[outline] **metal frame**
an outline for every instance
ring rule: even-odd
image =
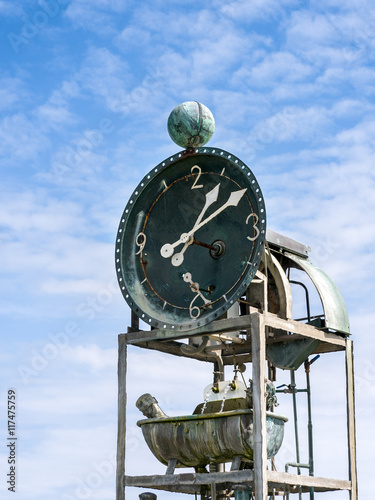
[[[186,338],[187,333],[169,332],[160,330],[140,331],[136,319],[132,317],[132,326],[127,334],[119,334],[118,393],[118,430],[116,500],[125,500],[125,486],[134,486],[182,493],[199,494],[203,485],[215,485],[219,491],[224,485],[252,487],[256,500],[266,500],[270,490],[280,488],[290,493],[309,492],[313,487],[315,492],[344,490],[348,491],[350,500],[358,500],[356,459],[355,416],[353,350],[353,342],[339,335],[322,331],[310,325],[291,320],[284,320],[270,313],[262,313],[252,307],[248,315],[215,321],[199,329],[189,332],[188,337],[214,334],[215,338],[230,331],[246,330],[247,338],[243,343],[235,345],[237,360],[252,361],[254,399],[254,470],[233,470],[229,472],[212,472],[208,474],[190,473],[131,477],[125,475],[126,398],[126,348],[128,344],[181,356],[192,357],[193,355],[180,349],[181,343],[177,342],[177,338]],[[265,378],[266,352],[266,344],[273,341],[267,336],[268,328],[275,328],[285,332],[284,342],[306,337],[318,340],[320,343],[315,352],[345,351],[347,396],[347,434],[348,440],[349,474],[348,480],[297,475],[267,469],[266,442],[266,411],[263,393],[263,382]],[[223,355],[224,364],[233,363],[233,349],[229,349]],[[205,357],[200,355],[198,359],[212,362],[212,357]]]

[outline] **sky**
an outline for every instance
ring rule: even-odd
[[[336,282],[347,305],[355,354],[358,467],[360,500],[373,500],[373,464],[375,437],[368,432],[375,408],[374,276],[375,210],[375,98],[375,10],[370,0],[346,1],[253,0],[161,1],[79,0],[1,1],[0,110],[0,276],[1,347],[0,352],[0,490],[2,499],[11,494],[8,490],[7,391],[16,391],[17,495],[21,500],[108,500],[114,498],[117,419],[117,336],[126,331],[131,315],[117,285],[114,263],[114,243],[121,214],[133,190],[148,171],[180,149],[168,137],[166,123],[171,110],[183,101],[196,100],[206,105],[215,116],[216,132],[208,145],[232,152],[251,168],[261,186],[266,204],[268,227],[311,246],[310,259]],[[203,390],[212,380],[211,366],[129,347],[128,380],[128,450],[126,470],[130,475],[164,473],[165,469],[148,451],[136,422],[142,416],[133,404],[144,391],[152,393],[168,415],[188,415],[203,398]],[[344,360],[343,353],[325,354],[312,367],[315,467],[317,475],[347,479]],[[288,423],[283,447],[276,458],[279,470],[295,459],[292,426]],[[290,416],[291,398],[280,394],[278,412]],[[141,490],[126,488],[126,500],[136,500]],[[277,383],[289,383],[289,373],[281,371]],[[331,500],[348,498],[347,493],[326,494]],[[301,436],[306,427],[306,413],[301,409]],[[303,368],[297,372],[298,385],[305,385]],[[158,500],[169,500],[177,496],[160,492]],[[306,456],[306,439],[301,437],[302,456]]]

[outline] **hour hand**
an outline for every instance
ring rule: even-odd
[[[180,265],[183,259],[183,255],[187,247],[193,243],[193,237],[192,237],[196,227],[201,223],[203,217],[207,210],[213,203],[217,201],[220,186],[220,182],[210,191],[206,193],[205,198],[205,204],[194,225],[192,229],[189,233],[182,233],[181,238],[172,244],[168,243],[162,246],[160,252],[163,258],[168,258],[173,255],[175,247],[184,242],[184,246],[181,252],[180,252],[182,259],[181,261],[175,259],[175,261],[180,263],[173,265]]]
[[[180,238],[179,240],[172,244],[167,243],[163,245],[160,251],[162,257],[167,258],[171,257],[173,255],[175,247],[184,242],[184,246],[181,252],[179,252],[183,254],[185,252],[187,247],[193,243],[193,237],[188,235],[188,233],[183,233]]]
[[[188,243],[188,245],[192,244],[193,240],[188,241],[194,234],[198,230],[217,216],[227,208],[231,206],[237,206],[239,202],[244,195],[247,189],[242,189],[237,191],[233,191],[226,202],[208,217],[202,221],[203,216],[209,206],[216,201],[220,184],[219,184],[212,190],[206,194],[206,203],[194,226],[188,233],[183,233],[179,240],[178,240],[172,244],[166,243],[161,249],[161,254],[164,258],[168,258],[173,255],[175,247],[182,243]]]

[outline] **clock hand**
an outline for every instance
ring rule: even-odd
[[[218,215],[223,211],[230,206],[237,206],[242,197],[248,188],[236,191],[231,193],[226,203],[225,203],[218,209],[209,216],[204,220],[202,221],[203,216],[208,207],[214,202],[212,200],[206,208],[204,207],[195,224],[193,228],[187,233],[182,234],[179,240],[178,240],[172,244],[165,244],[161,249],[161,254],[165,259],[173,255],[175,247],[182,243],[188,243],[191,236],[198,230]],[[207,194],[206,196],[206,205],[207,203]],[[212,190],[209,194],[215,190]],[[188,244],[190,245],[193,241]]]
[[[182,263],[184,259],[184,254],[186,250],[193,242],[193,238],[191,236],[186,242],[184,245],[184,246],[180,252],[173,255],[171,261],[172,265],[176,267],[180,266]]]
[[[201,221],[208,208],[215,202],[217,201],[220,186],[219,182],[210,192],[206,193],[206,197],[205,204],[194,225],[191,234],[183,233],[178,241],[173,244],[168,243],[162,246],[160,253],[164,258],[168,258],[172,256],[174,252],[174,248],[181,243],[185,243],[185,245],[180,253],[182,258],[181,262],[173,265],[180,265],[183,260],[183,255],[189,245],[193,242],[190,236],[196,227]]]
[[[207,248],[213,251],[213,252],[217,252],[221,249],[218,245],[211,245],[201,242],[197,240],[192,236],[191,235],[189,239],[184,245],[184,246],[180,252],[173,255],[171,261],[172,265],[176,267],[180,266],[183,263],[184,259],[184,254],[187,248],[192,244],[196,244],[203,247]]]
[[[193,231],[197,231],[199,229],[218,215],[228,207],[231,206],[237,206],[239,202],[244,194],[246,192],[247,188],[244,189],[232,192],[229,197],[226,203],[223,205],[212,214],[194,228],[186,235],[190,236],[191,235]]]
[[[206,193],[206,199],[205,204],[203,208],[194,225],[193,230],[200,223],[205,213],[209,207],[211,205],[215,202],[217,201],[220,186],[219,182],[210,192]]]
[[[190,287],[194,293],[201,297],[205,305],[207,304],[211,304],[211,302],[203,296],[204,295],[200,292],[199,285],[199,284],[192,281],[192,276],[190,272],[188,272],[182,275],[183,279],[185,282],[190,284]]]

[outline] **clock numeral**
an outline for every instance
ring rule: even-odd
[[[260,233],[260,231],[256,224],[258,223],[259,219],[258,215],[254,213],[252,213],[247,217],[246,222],[247,225],[249,220],[252,216],[253,218],[253,227],[255,235],[254,237],[247,236],[247,239],[250,241],[255,241],[258,237]]]
[[[197,176],[195,180],[191,189],[195,189],[202,188],[204,187],[202,183],[202,185],[198,185],[197,183],[201,175],[201,169],[198,165],[194,165],[191,169],[191,173],[193,174],[194,170],[197,170],[198,172]]]
[[[146,242],[146,235],[142,232],[141,232],[137,235],[136,240],[136,244],[139,248],[139,249],[136,253],[136,255],[141,254],[145,246]]]
[[[190,304],[189,309],[191,319],[198,319],[201,313],[201,309],[197,306],[193,306],[193,304],[195,301],[199,296],[199,294],[197,294],[194,298]]]
[[[191,319],[196,319],[200,317],[201,311],[200,307],[193,305],[197,298],[200,297],[203,301],[205,306],[212,307],[210,301],[203,296],[199,288],[199,284],[193,282],[191,273],[188,272],[183,275],[183,280],[190,285],[191,290],[196,294],[192,300],[189,307],[189,311]]]

